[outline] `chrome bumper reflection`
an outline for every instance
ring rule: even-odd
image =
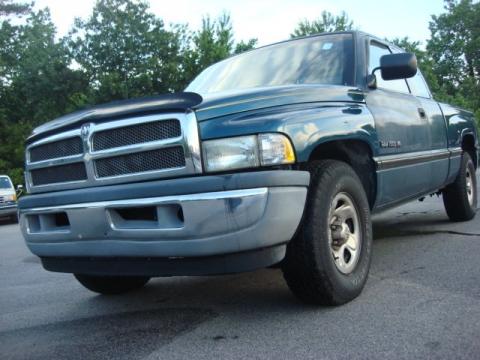
[[[50,241],[57,239],[63,241],[83,239],[118,238],[125,237],[139,239],[161,239],[190,238],[210,236],[227,231],[233,231],[250,226],[262,216],[266,204],[268,192],[267,188],[252,189],[138,199],[84,203],[52,207],[46,207],[20,210],[22,230],[28,241],[41,241],[46,238]]]

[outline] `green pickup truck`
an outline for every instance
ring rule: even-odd
[[[473,114],[433,99],[413,55],[363,32],[336,32],[287,41],[259,48],[227,59],[207,68],[181,93],[104,104],[61,117],[36,128],[26,142],[26,181],[29,194],[19,200],[21,226],[27,245],[47,270],[71,273],[88,289],[104,294],[121,293],[141,287],[153,276],[227,274],[280,265],[288,286],[299,299],[308,303],[330,305],[344,304],[359,295],[367,279],[372,255],[371,214],[435,193],[442,195],[448,216],[453,222],[473,219],[477,203],[476,170],[478,162],[478,139]]]

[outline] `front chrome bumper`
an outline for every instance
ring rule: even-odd
[[[41,257],[195,257],[241,252],[268,247],[288,242],[294,234],[300,222],[307,192],[307,187],[292,186],[294,187],[267,187],[160,197],[95,202],[25,209],[20,210],[20,224],[28,246],[33,253]]]

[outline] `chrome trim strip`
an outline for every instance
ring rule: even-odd
[[[75,163],[83,162],[84,158],[83,154],[79,155],[77,155],[67,156],[62,158],[58,158],[31,163],[27,165],[28,169],[28,170],[32,170],[45,168],[49,167],[65,165]]]
[[[190,111],[186,113],[177,113],[158,114],[132,117],[127,119],[117,120],[97,124],[93,123],[83,125],[88,127],[88,134],[82,135],[82,128],[67,131],[44,138],[29,145],[26,150],[26,176],[27,192],[32,193],[43,192],[51,189],[57,191],[84,187],[124,183],[131,181],[140,181],[157,179],[174,176],[197,174],[203,173],[200,150],[200,143],[197,120],[194,112]],[[183,146],[185,158],[185,166],[109,177],[97,178],[94,160],[128,154],[136,152],[141,152],[165,148],[174,146]],[[93,137],[96,132],[140,124],[173,119],[180,120],[182,135],[174,138],[130,145],[98,151],[93,151]],[[79,181],[58,183],[33,186],[30,170],[69,164],[84,161],[88,179]],[[37,146],[70,138],[80,136],[83,142],[84,154],[34,162],[30,162],[30,149]]]
[[[185,156],[191,158],[193,167],[195,173],[199,174],[203,172],[202,162],[201,158],[200,139],[198,128],[198,122],[196,116],[194,112],[189,112],[185,114],[186,119],[185,124],[181,124],[184,137],[187,141],[187,145],[185,149]]]
[[[462,155],[463,151],[464,150],[460,147],[455,147],[457,148],[453,148],[449,149],[452,157],[457,156],[458,156]]]
[[[176,138],[166,139],[162,140],[153,142],[141,143],[108,149],[106,150],[92,151],[90,154],[90,159],[97,159],[113,157],[128,154],[147,151],[154,150],[161,148],[166,148],[171,147],[177,145],[182,145],[183,138],[181,136]]]
[[[168,203],[177,203],[191,201],[216,200],[239,198],[243,198],[255,196],[264,195],[268,193],[268,188],[265,187],[259,188],[235,190],[215,192],[181,195],[176,195],[159,197],[135,199],[119,200],[95,202],[71,204],[58,206],[34,208],[30,209],[20,209],[20,215],[30,215],[42,213],[56,213],[56,212],[76,209],[97,208],[103,208],[108,209],[114,207],[126,207],[149,206]]]
[[[377,165],[377,171],[385,170],[398,167],[413,165],[426,162],[442,160],[450,158],[462,150],[458,148],[452,149],[446,149],[432,150],[408,153],[380,156],[382,157],[375,157],[374,159]]]

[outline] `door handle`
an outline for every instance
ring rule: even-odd
[[[418,112],[421,118],[426,118],[426,113],[424,109],[422,108],[418,108]]]

